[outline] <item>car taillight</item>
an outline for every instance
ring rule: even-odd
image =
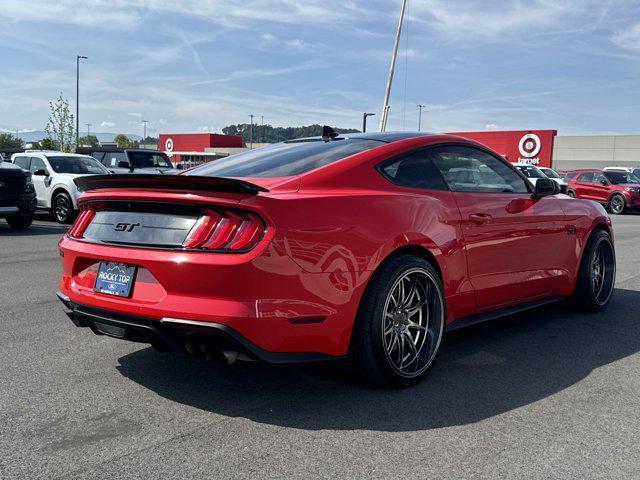
[[[233,212],[226,210],[213,211],[208,209],[198,220],[184,242],[183,247],[189,249],[200,249],[225,252],[240,252],[247,251],[255,247],[262,238],[265,230],[265,224],[256,214],[245,212]]]
[[[84,232],[89,224],[93,218],[95,213],[94,210],[87,208],[83,208],[68,233],[68,235],[74,238],[82,238]]]

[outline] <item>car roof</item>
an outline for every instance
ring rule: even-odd
[[[26,150],[23,152],[16,153],[11,156],[22,156],[41,155],[46,157],[63,156],[67,157],[71,156],[76,157],[86,157],[86,154],[68,153],[59,151],[47,150]]]
[[[423,132],[368,132],[364,133],[350,133],[340,134],[332,140],[349,139],[360,139],[377,141],[385,143],[390,143],[402,140],[419,137],[436,135],[435,133]],[[323,137],[319,136],[287,140],[285,143],[292,143],[314,141],[323,141]]]

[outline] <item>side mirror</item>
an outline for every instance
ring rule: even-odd
[[[46,170],[42,169],[40,169],[33,172],[33,176],[41,176],[48,177],[49,175],[49,174]]]
[[[119,161],[118,164],[118,168],[123,168],[121,169],[128,168],[126,169],[130,168],[130,166],[129,162],[125,161]]]
[[[535,185],[533,197],[536,198],[553,195],[560,193],[560,187],[554,180],[546,178],[539,178]]]
[[[604,186],[606,186],[608,183],[606,179],[604,179],[599,182]]]

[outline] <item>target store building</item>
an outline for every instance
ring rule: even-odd
[[[174,164],[182,168],[186,168],[209,161],[225,157],[231,154],[244,150],[243,140],[241,136],[237,135],[231,135],[207,133],[178,133],[174,134],[160,134],[158,140],[158,149],[164,151],[169,157]]]
[[[585,168],[603,168],[607,166],[640,166],[640,135],[607,135],[563,136],[557,134],[557,130],[546,129],[537,130],[485,131],[451,132],[450,133],[473,139],[487,146],[512,162],[518,162],[553,168],[560,171]],[[241,136],[206,133],[182,134],[160,134],[157,149],[164,150],[178,167],[185,168],[240,152],[246,149]]]
[[[640,166],[640,135],[582,135],[570,136],[558,135],[556,130],[520,130],[516,131],[496,131],[452,132],[458,135],[473,139],[486,145],[512,162],[528,163],[533,165],[549,167],[562,171],[577,169],[599,169],[609,166],[616,166],[635,167]]]
[[[491,131],[469,132],[452,132],[450,133],[472,139],[487,146],[512,162],[518,162],[532,164],[537,166],[552,167],[554,142],[557,134],[557,130],[528,130],[526,131]]]

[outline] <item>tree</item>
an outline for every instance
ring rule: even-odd
[[[70,152],[74,143],[74,136],[75,132],[74,123],[74,116],[70,113],[68,100],[64,98],[61,92],[59,98],[54,102],[49,102],[51,113],[49,119],[45,127],[45,131],[47,135],[56,145],[61,151]]]
[[[79,138],[78,141],[78,146],[80,146],[99,147],[100,145],[99,141],[95,135],[86,135],[84,136]]]
[[[133,142],[125,135],[123,134],[119,134],[115,136],[113,140],[117,144],[118,148],[129,148],[133,146]]]
[[[270,125],[263,125],[253,124],[253,134],[252,138],[254,143],[272,143],[301,138],[315,136],[320,136],[322,133],[322,126],[317,124],[307,126],[295,127],[274,127]],[[231,125],[222,129],[222,133],[230,135],[241,135],[246,144],[250,141],[251,135],[251,124],[246,124]],[[335,128],[336,132],[341,133],[355,133],[360,131],[353,129]]]
[[[0,150],[18,150],[23,148],[23,141],[19,138],[10,133],[0,133]]]
[[[57,147],[54,141],[50,138],[45,138],[40,141],[40,148],[44,150],[55,150],[58,148]]]

